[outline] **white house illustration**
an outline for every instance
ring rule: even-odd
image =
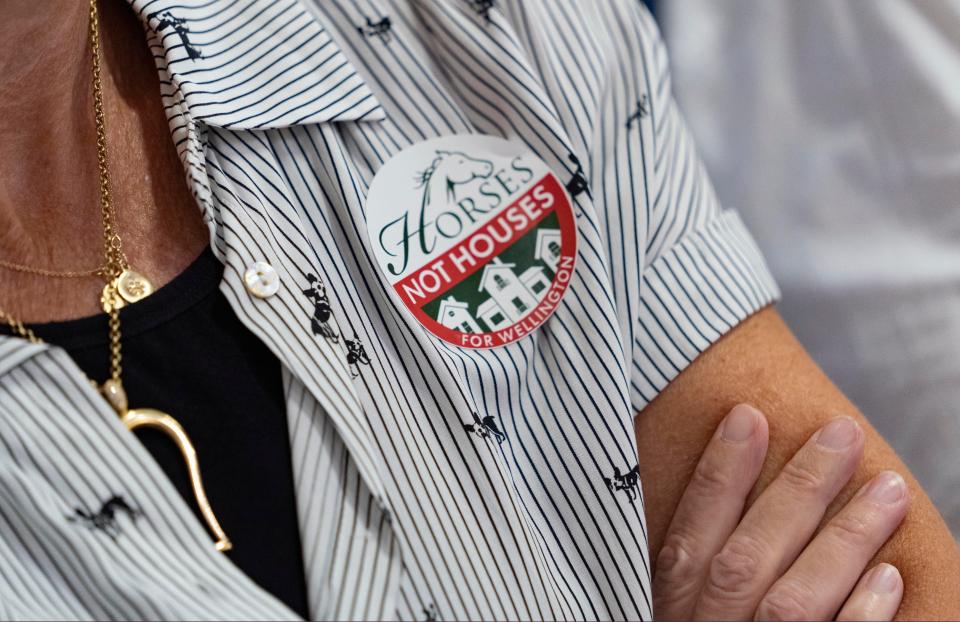
[[[535,250],[535,259],[540,260],[550,267],[550,268],[556,274],[561,252],[561,233],[559,229],[538,229]]]
[[[484,292],[489,296],[477,308],[474,316],[469,311],[470,304],[448,296],[441,300],[436,320],[446,327],[464,333],[476,333],[499,330],[518,321],[533,309],[542,299],[551,284],[543,265],[532,265],[518,275],[515,271],[516,263],[506,263],[496,257],[484,267],[480,277],[478,292]],[[559,229],[540,229],[537,233],[534,262],[538,260],[550,267],[555,274],[559,262],[561,233]]]
[[[490,331],[494,331],[510,324],[511,320],[504,314],[496,300],[489,298],[477,308],[477,316],[485,322]]]
[[[480,305],[477,310],[477,316],[493,330],[516,322],[536,306],[550,283],[542,267],[532,266],[518,276],[514,271],[515,264],[502,262],[498,257],[485,266],[481,278],[479,289],[488,293],[490,298]]]
[[[547,277],[542,267],[536,266],[532,266],[523,272],[520,276],[520,280],[534,296],[537,301],[541,300],[543,292],[550,287],[550,281]]]
[[[478,324],[469,312],[467,303],[458,301],[450,295],[447,298],[441,301],[437,319],[444,326],[465,333],[476,333],[483,332]]]

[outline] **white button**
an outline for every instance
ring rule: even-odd
[[[265,298],[272,296],[279,290],[280,284],[280,279],[278,274],[272,266],[262,261],[258,261],[248,268],[244,275],[244,280],[247,290],[256,297]]]

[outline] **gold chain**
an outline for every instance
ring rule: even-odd
[[[57,270],[33,267],[4,260],[0,260],[0,268],[4,268],[13,271],[46,277],[57,278],[82,278],[103,276],[104,270],[102,267],[93,269],[77,271]]]
[[[109,281],[118,276],[126,268],[126,259],[123,253],[121,240],[115,225],[115,216],[110,198],[109,170],[107,161],[106,124],[103,104],[99,48],[99,27],[96,0],[91,0],[90,4],[89,39],[91,44],[92,76],[97,139],[97,152],[99,175],[99,192],[104,238],[104,263],[101,267],[85,270],[60,270],[34,267],[12,261],[0,260],[0,268],[27,274],[55,278],[84,278],[98,276]]]
[[[15,318],[1,309],[0,310],[0,319],[9,325],[13,331],[21,337],[35,344],[42,343],[42,340],[36,336],[32,330],[28,328]]]
[[[115,381],[120,382],[122,370],[121,330],[119,314],[119,308],[110,309],[108,323],[109,327],[110,349],[110,360],[111,378]]]
[[[117,230],[115,214],[110,198],[110,184],[106,142],[107,138],[100,71],[98,14],[96,0],[90,0],[90,29],[94,106],[97,135],[97,152],[99,172],[99,189],[103,231],[104,265],[96,272],[107,281],[101,296],[101,303],[108,316],[110,347],[110,377],[101,386],[91,381],[118,414],[123,424],[131,431],[144,427],[159,429],[175,442],[185,460],[194,493],[202,515],[216,538],[215,546],[218,551],[230,551],[233,545],[219,524],[204,490],[195,448],[181,425],[171,416],[158,410],[145,408],[129,409],[121,378],[122,370],[121,331],[119,311],[126,304],[138,301],[153,291],[152,285],[147,279],[130,268],[122,249],[122,242]],[[0,309],[0,321],[6,322],[17,335],[33,343],[42,343],[32,330],[8,313]]]
[[[116,281],[129,267],[122,249],[122,241],[116,226],[116,218],[110,196],[110,181],[107,150],[107,136],[101,77],[99,31],[97,0],[90,0],[90,15],[89,38],[91,46],[92,76],[99,178],[99,194],[103,231],[103,244],[104,262],[101,268],[85,271],[58,271],[33,268],[0,260],[0,266],[19,271],[53,277],[101,276],[107,283],[102,300],[104,308],[109,317],[110,361],[111,379],[119,383],[122,372],[121,326],[118,312],[124,303],[116,297]],[[43,342],[33,331],[6,311],[0,308],[0,319],[10,326],[16,334],[33,343]]]
[[[115,226],[115,213],[113,209],[110,194],[110,182],[107,151],[107,135],[103,99],[100,64],[99,22],[98,17],[97,0],[90,0],[89,36],[91,47],[92,74],[95,120],[97,139],[97,153],[99,176],[99,192],[103,230],[104,258],[104,278],[109,283],[119,276],[128,265],[122,249],[121,238]],[[121,331],[119,313],[119,305],[113,304],[108,307],[111,359],[110,364],[112,380],[120,382],[122,369]]]
[[[107,134],[102,91],[100,64],[99,26],[97,4],[96,0],[90,0],[90,27],[89,34],[91,49],[94,107],[97,137],[97,152],[99,175],[99,191],[104,241],[104,265],[105,277],[108,281],[118,277],[127,266],[120,237],[115,225],[115,215],[110,198],[110,183],[107,150]]]

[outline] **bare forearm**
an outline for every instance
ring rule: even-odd
[[[856,474],[828,511],[826,519],[834,514],[866,480],[883,469],[893,469],[904,475],[914,496],[913,505],[901,528],[880,552],[876,559],[897,565],[905,580],[905,595],[898,617],[905,619],[960,619],[960,552],[935,508],[889,446],[811,360],[773,310],[765,310],[745,322],[703,354],[637,417],[637,433],[651,549],[656,554],[675,508],[698,459],[721,418],[738,402],[751,402],[768,416],[770,428],[769,450],[765,466],[753,494],[753,499],[815,430],[837,414],[847,414],[858,419],[868,435],[865,456]]]

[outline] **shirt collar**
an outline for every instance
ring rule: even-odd
[[[337,121],[376,121],[385,118],[380,103],[324,27],[296,0],[128,0],[148,29],[150,42],[162,56],[156,62],[163,63],[175,87],[179,89],[193,119],[224,128],[260,129]]]
[[[45,343],[33,343],[27,340],[17,337],[0,334],[0,379],[5,374],[37,355],[48,350],[50,346]]]

